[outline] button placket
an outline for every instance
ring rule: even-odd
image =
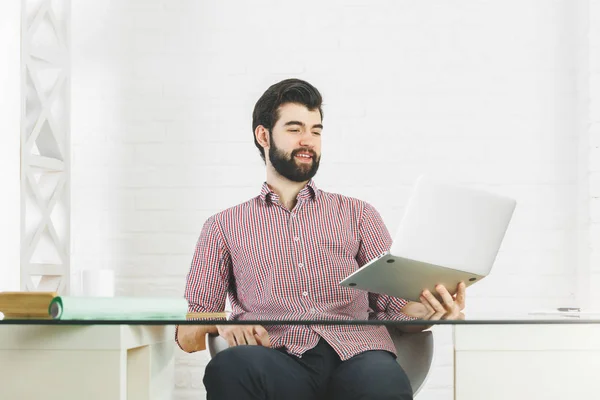
[[[312,308],[308,288],[309,285],[307,273],[305,266],[302,242],[302,235],[298,215],[298,211],[300,203],[289,213],[289,225],[293,251],[294,253],[293,262],[296,266],[298,271],[299,280],[300,296],[305,305],[306,309]]]
[[[297,220],[295,216],[293,211],[290,216],[290,224],[292,239],[295,245],[295,251],[297,263],[296,264],[299,268],[303,268],[304,264],[302,261],[303,257],[301,239],[301,235],[299,231],[298,226]]]

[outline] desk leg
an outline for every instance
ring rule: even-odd
[[[150,347],[148,345],[130,349],[126,351],[127,355],[127,400],[150,400],[151,365]]]
[[[148,388],[150,400],[163,400],[173,398],[173,390],[175,386],[174,371],[174,360],[175,346],[173,341],[157,343],[146,346],[149,357],[149,383],[146,387]]]

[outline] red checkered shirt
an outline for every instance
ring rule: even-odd
[[[296,207],[290,211],[281,204],[278,196],[265,183],[259,196],[210,217],[202,229],[187,278],[185,296],[189,304],[189,312],[219,312],[224,310],[227,294],[232,305],[232,317],[246,313],[270,315],[288,315],[292,314],[313,315],[315,319],[330,317],[361,320],[372,319],[401,320],[414,319],[401,312],[406,300],[344,287],[338,283],[360,267],[389,249],[392,242],[389,232],[376,209],[364,201],[319,190],[311,180],[298,194]],[[272,347],[284,347],[288,353],[299,356],[316,345],[320,337],[326,340],[344,360],[367,350],[384,350],[396,354],[393,343],[385,326],[365,325],[266,325]]]

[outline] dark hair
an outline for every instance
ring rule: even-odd
[[[254,142],[259,151],[264,162],[265,158],[264,150],[257,140],[255,135],[256,127],[262,125],[268,130],[270,135],[272,135],[272,129],[280,117],[278,111],[279,107],[284,104],[292,103],[304,105],[311,111],[318,109],[321,115],[321,119],[323,118],[322,103],[322,96],[316,88],[307,82],[299,79],[286,79],[269,87],[256,103],[253,113],[253,121],[252,126]]]

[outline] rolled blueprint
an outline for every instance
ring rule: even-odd
[[[171,319],[176,320],[185,320],[188,307],[187,299],[181,298],[143,297],[60,297],[54,297],[49,306],[49,314],[53,319],[68,320],[104,320],[108,319],[123,320]]]

